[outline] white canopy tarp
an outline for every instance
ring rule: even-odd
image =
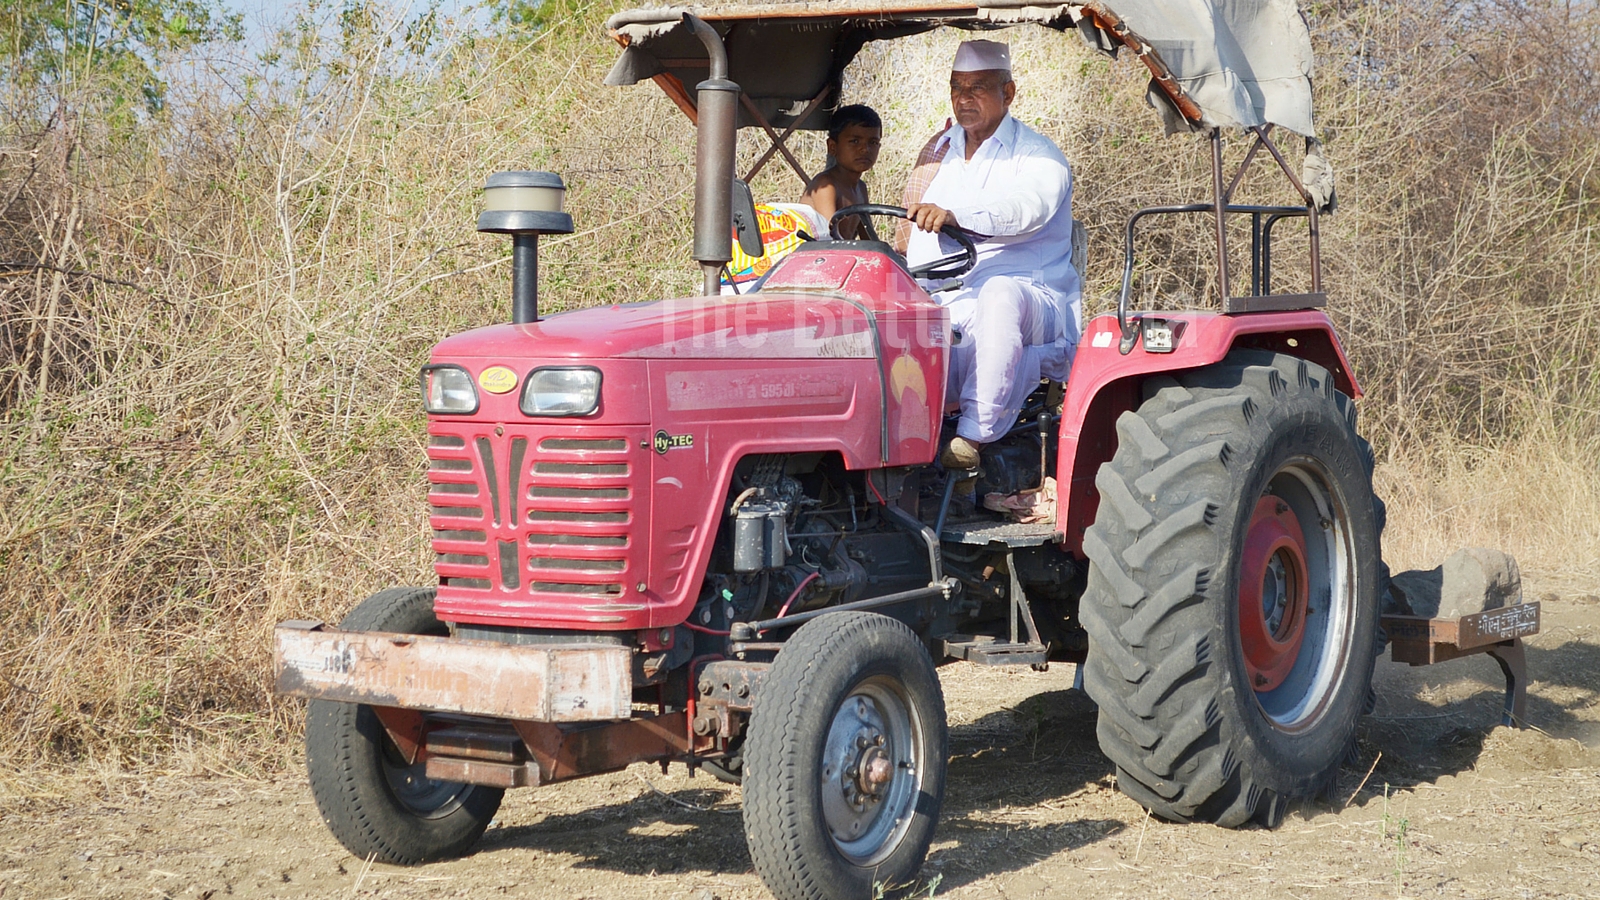
[[[1053,5],[1032,5],[1026,0],[985,0],[976,4],[959,0],[803,0],[787,3],[670,6],[621,12],[609,19],[608,27],[626,49],[606,83],[627,84],[667,74],[690,86],[703,77],[705,52],[682,23],[683,13],[692,13],[718,29],[728,49],[732,77],[779,125],[782,112],[836,84],[844,68],[866,42],[905,36],[947,25],[972,30],[990,30],[1028,23],[1062,30],[1075,26],[1092,46],[1113,53],[1123,48],[1136,52],[1155,75],[1150,93],[1170,132],[1220,127],[1243,128],[1273,124],[1311,138],[1315,133],[1311,105],[1312,55],[1308,27],[1292,0],[1101,0]],[[797,124],[803,128],[826,128],[825,113]]]
[[[1309,137],[1314,135],[1311,95],[1312,55],[1308,27],[1291,0],[1106,0],[1106,5],[1119,14],[1128,27],[1145,40],[1204,114],[1200,126],[1241,128],[1271,123]],[[1170,132],[1192,128],[1169,103],[1158,103]],[[1165,99],[1158,91],[1152,97]]]

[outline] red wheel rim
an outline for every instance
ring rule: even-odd
[[[1256,505],[1247,534],[1241,562],[1239,598],[1239,629],[1246,671],[1256,692],[1268,692],[1280,686],[1294,668],[1304,638],[1309,602],[1305,540],[1299,524],[1288,504],[1278,497],[1266,495]]]

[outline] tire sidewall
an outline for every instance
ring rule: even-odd
[[[397,799],[382,766],[388,740],[384,727],[370,706],[314,699],[308,703],[306,737],[307,766],[315,800],[327,826],[347,849],[363,858],[375,854],[378,860],[399,864],[414,864],[461,855],[479,838],[498,809],[504,793],[499,789],[475,786],[452,812],[435,818],[420,818]],[[342,630],[390,632],[408,634],[447,634],[447,628],[433,615],[433,588],[396,588],[378,592],[361,603],[339,623]]]
[[[1292,801],[1327,793],[1338,775],[1366,704],[1376,655],[1381,505],[1371,493],[1371,450],[1355,431],[1355,405],[1332,387],[1332,374],[1309,360],[1266,351],[1240,351],[1211,366],[1148,380],[1140,406],[1116,420],[1117,451],[1095,476],[1101,504],[1082,546],[1091,564],[1080,615],[1090,638],[1084,685],[1100,706],[1097,734],[1102,750],[1116,763],[1122,791],[1165,818],[1237,827],[1253,820],[1275,826]],[[1309,582],[1305,615],[1337,608],[1344,622],[1306,620],[1298,662],[1275,692],[1257,696],[1246,665],[1240,591],[1241,571],[1256,509],[1269,488],[1292,509]],[[1318,646],[1342,657],[1335,681],[1304,652]],[[1340,605],[1328,607],[1329,591],[1344,581]],[[1280,727],[1266,710],[1299,721]]]
[[[835,658],[817,680],[816,704],[807,708],[801,721],[796,723],[800,732],[815,735],[798,779],[802,786],[809,782],[813,787],[803,792],[805,813],[820,824],[813,838],[819,841],[843,877],[859,882],[870,892],[877,873],[899,871],[920,866],[938,817],[938,807],[927,808],[932,797],[942,795],[942,784],[929,784],[933,778],[943,778],[943,767],[935,765],[930,757],[936,750],[931,746],[928,709],[925,702],[930,694],[925,685],[919,685],[889,659],[879,659],[852,672],[845,659]],[[825,740],[834,715],[858,686],[877,675],[899,679],[905,686],[923,733],[923,759],[919,761],[925,777],[913,810],[914,820],[902,837],[896,850],[877,865],[869,868],[858,865],[842,856],[826,834],[821,803],[821,765]]]

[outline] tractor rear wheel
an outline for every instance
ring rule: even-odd
[[[1100,510],[1083,543],[1091,564],[1080,614],[1091,638],[1084,685],[1100,708],[1097,732],[1102,749],[1115,762],[1122,791],[1161,817],[1236,827],[1253,820],[1275,827],[1290,802],[1331,790],[1367,700],[1377,649],[1381,511],[1371,487],[1372,451],[1356,433],[1353,401],[1336,391],[1326,369],[1298,358],[1262,352],[1238,352],[1212,367],[1157,381],[1138,410],[1119,417],[1117,454],[1096,474]]]
[[[461,855],[481,837],[501,802],[503,790],[427,779],[422,760],[408,766],[370,706],[312,699],[308,707],[306,734],[307,769],[314,799],[330,832],[356,857],[407,866]],[[378,592],[361,603],[340,624],[341,630],[443,635],[449,631],[433,614],[434,588],[395,588]]]
[[[912,630],[894,619],[866,612],[842,612],[822,616],[800,628],[778,655],[756,699],[746,742],[743,789],[745,834],[754,866],[777,900],[855,900],[898,892],[914,879],[927,854],[943,797],[948,740],[942,691],[930,657]]]

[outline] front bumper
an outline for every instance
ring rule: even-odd
[[[275,627],[274,666],[276,692],[286,695],[396,708],[480,716],[528,722],[572,723],[627,719],[632,713],[631,650],[616,644],[513,645],[442,637],[332,630],[314,621],[294,621]]]

